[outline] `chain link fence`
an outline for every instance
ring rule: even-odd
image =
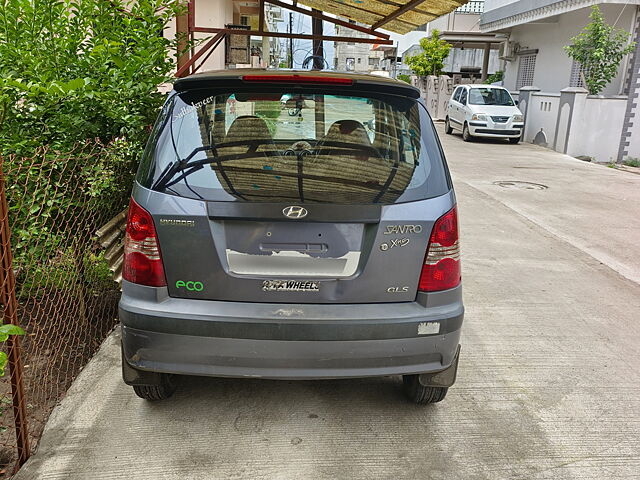
[[[51,410],[59,402],[74,379],[116,324],[119,289],[109,265],[118,262],[115,258],[108,262],[95,233],[126,207],[129,188],[124,188],[114,179],[131,177],[118,152],[124,145],[89,142],[79,145],[70,152],[56,152],[42,147],[30,158],[11,156],[0,158],[0,220],[2,228],[0,286],[2,290],[2,312],[4,323],[17,323],[26,331],[25,335],[10,337],[1,347],[9,356],[9,368],[0,382],[0,477],[9,475],[24,462],[35,448]],[[119,252],[119,239],[116,232],[110,240],[112,252]]]

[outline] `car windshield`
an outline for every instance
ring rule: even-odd
[[[480,87],[482,88],[471,88],[469,91],[469,103],[477,105],[491,105],[514,106],[514,102],[510,94],[506,89],[498,88]]]
[[[344,96],[327,94],[230,92],[217,94],[198,90],[182,92],[171,97],[165,105],[145,153],[138,178],[141,184],[177,195],[208,200],[261,201],[270,202],[298,200],[312,202],[353,203],[390,203],[443,194],[448,190],[440,154],[434,134],[423,107],[413,99],[391,96]]]

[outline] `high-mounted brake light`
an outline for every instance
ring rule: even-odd
[[[432,230],[426,255],[419,282],[419,291],[431,292],[444,290],[456,287],[460,284],[461,279],[460,256],[457,214],[456,206],[441,217],[436,221]]]
[[[124,257],[122,275],[125,280],[138,284],[157,287],[166,285],[166,281],[155,228],[151,215],[132,198],[130,202],[125,235],[124,248]]]
[[[246,82],[273,83],[288,83],[311,84],[351,85],[353,84],[353,80],[349,78],[326,76],[313,76],[290,74],[292,75],[246,75],[242,76],[242,80]]]

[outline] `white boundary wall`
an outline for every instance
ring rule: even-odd
[[[524,133],[523,140],[527,142],[533,142],[534,138],[538,133],[542,129],[546,136],[548,145],[553,146],[554,137],[560,98],[560,94],[542,93],[535,93],[531,95],[527,109],[527,120]]]
[[[582,112],[572,118],[569,141],[566,153],[573,156],[587,155],[594,158],[599,162],[616,162],[627,102],[627,96],[605,97],[587,96],[582,105]]]
[[[562,90],[560,94],[540,92],[533,86],[520,91],[520,105],[525,114],[525,127],[523,140],[527,142],[536,142],[560,152],[575,156],[593,157],[597,162],[605,163],[617,161],[627,103],[627,96],[591,96],[583,88],[567,88]]]

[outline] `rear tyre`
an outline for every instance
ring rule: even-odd
[[[170,398],[176,390],[176,387],[171,376],[167,374],[161,374],[161,383],[158,385],[134,385],[133,390],[137,396],[145,400],[154,401],[162,400]]]
[[[462,137],[465,142],[469,142],[472,141],[472,135],[470,134],[468,125],[465,123],[463,127],[463,130]]]
[[[404,375],[403,377],[404,391],[407,398],[414,403],[419,405],[423,405],[440,402],[444,399],[448,391],[448,387],[427,387],[420,384],[418,375]]]
[[[516,137],[518,138],[509,138],[509,143],[514,144],[518,144],[520,141],[520,137]]]
[[[446,134],[452,134],[453,130],[450,124],[449,118],[447,117],[446,116],[445,122],[445,126],[444,130]]]

